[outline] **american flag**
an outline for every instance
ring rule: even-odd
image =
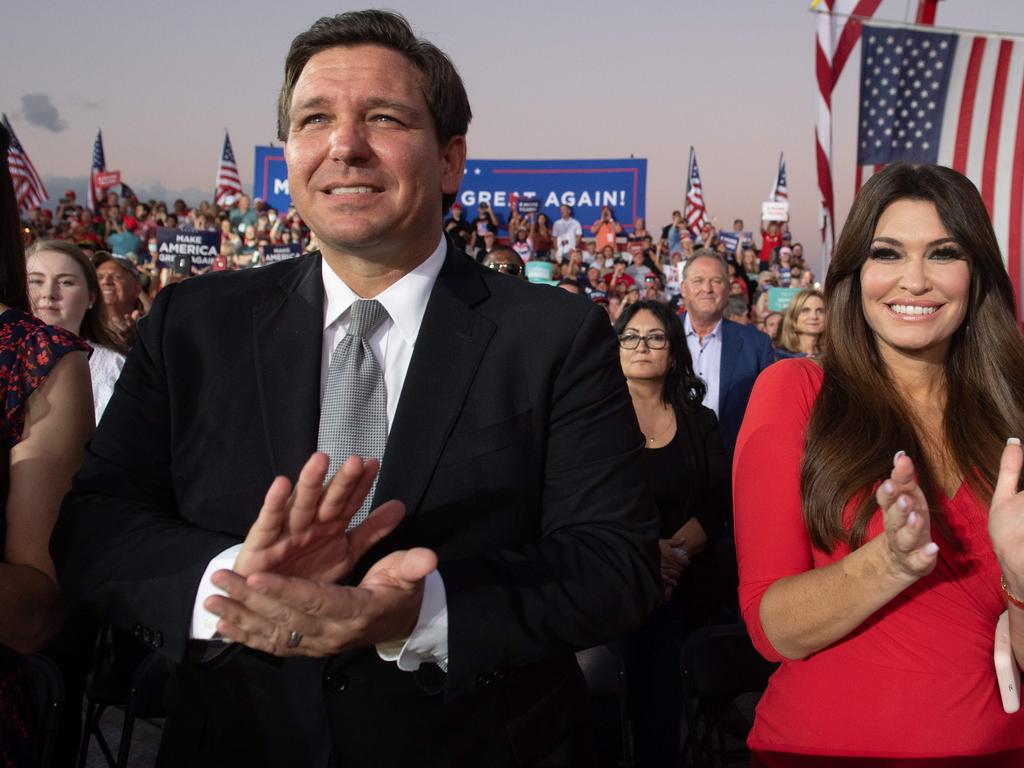
[[[788,201],[788,194],[785,165],[784,156],[780,153],[779,164],[776,179],[768,200],[774,202]]]
[[[816,159],[819,194],[819,224],[825,256],[830,258],[834,243],[834,225],[835,221],[832,170],[831,97],[842,72],[861,35],[861,19],[872,17],[882,0],[814,0],[811,8],[819,11],[817,19],[815,63],[818,92],[818,105],[816,131]]]
[[[684,215],[687,223],[687,227],[693,237],[699,237],[702,226],[708,222],[707,212],[703,198],[702,185],[700,177],[694,148],[691,146],[690,150],[689,171]]]
[[[886,164],[895,162],[932,163],[948,166],[968,176],[978,188],[987,207],[1016,293],[1020,298],[1024,200],[1024,39],[993,35],[928,31],[909,27],[890,28],[865,26],[863,34],[858,145],[858,181]]]
[[[217,172],[215,195],[215,203],[220,206],[225,205],[225,199],[229,196],[236,196],[242,194],[242,187],[237,165],[231,146],[229,136],[226,130],[222,154]]]
[[[7,156],[7,160],[18,205],[20,211],[27,211],[35,207],[40,206],[49,198],[42,181],[38,175],[27,154],[17,138],[5,114],[2,114],[2,122],[10,137],[10,145]]]
[[[90,181],[87,196],[87,206],[89,210],[95,211],[99,201],[102,191],[97,186],[97,175],[105,171],[105,159],[102,138],[102,133],[99,129],[94,143],[92,155],[92,162],[90,174]]]

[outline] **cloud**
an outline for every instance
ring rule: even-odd
[[[58,133],[66,129],[67,125],[60,116],[58,111],[46,94],[27,94],[21,97],[21,115],[30,124],[45,128],[53,132]]]

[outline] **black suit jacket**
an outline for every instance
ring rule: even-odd
[[[446,676],[431,664],[410,675],[365,648],[325,660],[283,660],[245,649],[224,654],[210,664],[181,663],[168,698],[170,715],[161,755],[166,764],[324,765],[330,749],[336,765],[506,765],[535,763],[575,731],[587,709],[572,653],[641,623],[658,596],[655,511],[641,492],[639,457],[643,442],[619,367],[616,344],[605,313],[581,298],[484,269],[450,248],[428,303],[385,452],[374,502],[397,498],[407,504],[407,518],[360,564],[364,569],[386,551],[417,545],[436,549],[447,595],[450,665]],[[200,577],[211,557],[244,537],[275,474],[293,477],[316,447],[323,306],[319,255],[256,270],[205,276],[162,290],[145,322],[59,520],[53,546],[64,590],[180,662],[185,661],[193,602]]]

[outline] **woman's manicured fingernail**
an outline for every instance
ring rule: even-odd
[[[888,495],[892,495],[895,491],[895,486],[891,481],[887,480],[883,484],[883,491]]]
[[[1009,437],[1006,442],[1007,445],[1012,445],[1021,446],[1021,440],[1016,437]]]
[[[901,450],[900,450],[895,453],[893,460],[893,465],[895,466],[899,458],[906,455],[905,451]]]
[[[917,513],[913,511],[911,511],[908,516],[907,521],[908,526],[914,526],[917,522],[918,518]]]
[[[923,552],[927,555],[933,555],[938,552],[939,546],[934,542],[929,542],[924,548]]]
[[[900,510],[905,512],[909,505],[909,503],[905,496],[900,496],[897,500],[897,504]]]

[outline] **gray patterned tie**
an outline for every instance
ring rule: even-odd
[[[381,368],[366,339],[388,316],[386,309],[377,300],[358,300],[351,306],[348,332],[337,344],[331,357],[326,387],[322,397],[317,449],[331,457],[328,478],[332,478],[343,462],[353,455],[380,460],[384,453],[388,431],[385,386]],[[350,530],[368,516],[376,484],[376,478],[366,499],[349,524]]]

